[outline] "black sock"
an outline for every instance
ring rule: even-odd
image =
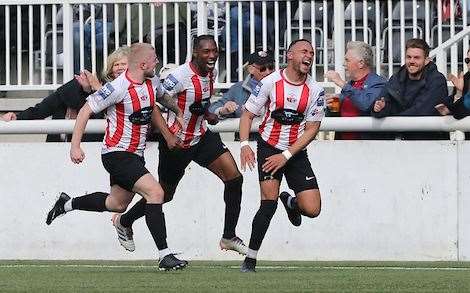
[[[147,203],[145,206],[145,219],[149,230],[151,234],[158,249],[161,250],[168,248],[166,240],[167,235],[166,234],[166,230],[164,214],[162,211],[162,204],[151,204]]]
[[[223,238],[227,239],[231,239],[236,236],[235,232],[239,217],[240,212],[240,208],[242,193],[242,189],[243,177],[239,176],[229,181],[225,182],[224,194],[225,208],[225,218],[224,227]]]
[[[134,222],[135,221],[140,218],[144,216],[145,216],[145,212],[146,200],[143,198],[139,201],[133,206],[125,213],[121,215],[120,220],[121,225],[125,227],[131,227]]]
[[[105,203],[106,199],[109,194],[108,193],[100,192],[95,192],[93,193],[78,197],[72,199],[71,206],[72,204],[72,209],[88,211],[102,212],[107,210]]]
[[[250,239],[249,248],[257,251],[260,247],[269,226],[271,220],[276,210],[277,206],[277,201],[273,200],[262,200],[260,206],[260,207],[253,220],[252,227],[251,237]]]

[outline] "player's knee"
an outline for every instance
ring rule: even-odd
[[[146,199],[148,203],[160,203],[163,201],[164,197],[164,193],[162,189],[158,186],[157,186],[150,189],[149,190],[146,196]]]
[[[128,204],[126,203],[113,203],[112,205],[108,207],[108,210],[112,212],[120,213],[124,213],[126,211]]]
[[[303,212],[302,214],[307,217],[312,218],[318,217],[321,211],[321,207],[319,206],[317,207],[311,208]]]
[[[127,207],[127,205],[119,205],[118,207],[114,212],[120,213],[124,213],[126,211]]]

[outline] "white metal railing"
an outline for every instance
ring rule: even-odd
[[[452,37],[430,52],[430,58],[436,57],[436,64],[440,72],[447,76],[447,50],[450,48],[454,48],[456,44],[465,38],[466,40],[470,34],[470,25]],[[466,50],[464,56],[466,56]]]
[[[457,120],[449,116],[444,117],[389,117],[380,119],[369,117],[327,117],[323,119],[320,131],[436,131],[451,132],[458,131],[463,132],[470,131],[470,117],[461,120]],[[0,121],[0,134],[37,134],[72,133],[75,120],[17,120],[8,122]],[[239,127],[239,119],[228,119],[220,122],[214,126],[209,127],[216,132],[231,132],[238,131]],[[105,129],[105,120],[90,120],[87,125],[86,132],[91,133],[103,133]],[[260,123],[256,119],[251,130],[256,131]]]
[[[222,51],[217,66],[219,74],[216,88],[227,88],[236,80],[243,79],[243,72],[234,70],[242,67],[247,55],[258,46],[274,49],[277,69],[285,60],[285,50],[291,40],[302,37],[311,39],[316,48],[316,65],[312,70],[313,77],[321,81],[325,72],[331,68],[343,73],[342,67],[345,43],[350,40],[363,40],[374,46],[377,72],[385,76],[391,75],[397,66],[404,63],[404,42],[411,37],[422,37],[434,48],[468,27],[469,1],[450,0],[450,14],[442,14],[444,1],[422,0],[379,1],[375,0],[328,1],[282,0],[230,0],[226,1],[192,0],[108,0],[104,3],[100,0],[0,0],[0,13],[5,14],[0,31],[5,36],[0,43],[6,54],[0,54],[0,91],[21,90],[53,89],[72,77],[74,72],[87,66],[95,72],[100,72],[109,52],[121,45],[137,41],[148,41],[155,45],[161,54],[162,63],[174,62],[179,64],[190,58],[191,40],[196,34],[213,33]],[[449,67],[452,73],[467,70],[462,61],[468,49],[469,38],[467,36],[450,47]],[[458,2],[462,9],[454,13]]]

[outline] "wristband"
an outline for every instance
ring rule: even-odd
[[[282,155],[287,159],[285,160],[289,160],[292,156],[292,153],[288,150],[286,150],[282,152]]]
[[[241,141],[240,143],[240,147],[249,146],[249,143],[246,139],[245,141]]]

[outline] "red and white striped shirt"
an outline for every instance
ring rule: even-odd
[[[163,86],[168,94],[176,98],[179,109],[183,112],[184,122],[181,131],[178,131],[176,119],[176,115],[170,110],[167,117],[167,123],[170,131],[178,137],[183,143],[183,147],[189,147],[197,144],[207,129],[207,124],[203,114],[201,117],[190,112],[189,107],[195,102],[200,102],[204,104],[210,103],[210,99],[213,93],[213,84],[216,74],[215,70],[211,72],[206,76],[201,76],[193,64],[190,61],[176,68],[163,82]]]
[[[114,80],[105,84],[102,88],[87,98],[88,103],[93,112],[97,113],[107,109],[106,115],[107,125],[102,150],[102,154],[117,151],[127,151],[142,156],[146,145],[146,138],[153,109],[155,105],[155,100],[163,95],[163,88],[157,76],[151,79],[147,79],[141,84],[133,82],[128,76],[126,71]]]
[[[324,89],[321,87],[308,75],[306,81],[301,84],[294,84],[288,81],[283,74],[283,70],[279,70],[269,75],[261,80],[245,104],[245,108],[252,113],[259,116],[266,109],[264,117],[259,129],[262,139],[272,146],[280,150],[285,150],[294,143],[304,132],[306,122],[321,121],[324,116]],[[287,125],[283,125],[271,117],[271,113],[278,109],[290,109],[304,114],[304,120],[299,124]]]

